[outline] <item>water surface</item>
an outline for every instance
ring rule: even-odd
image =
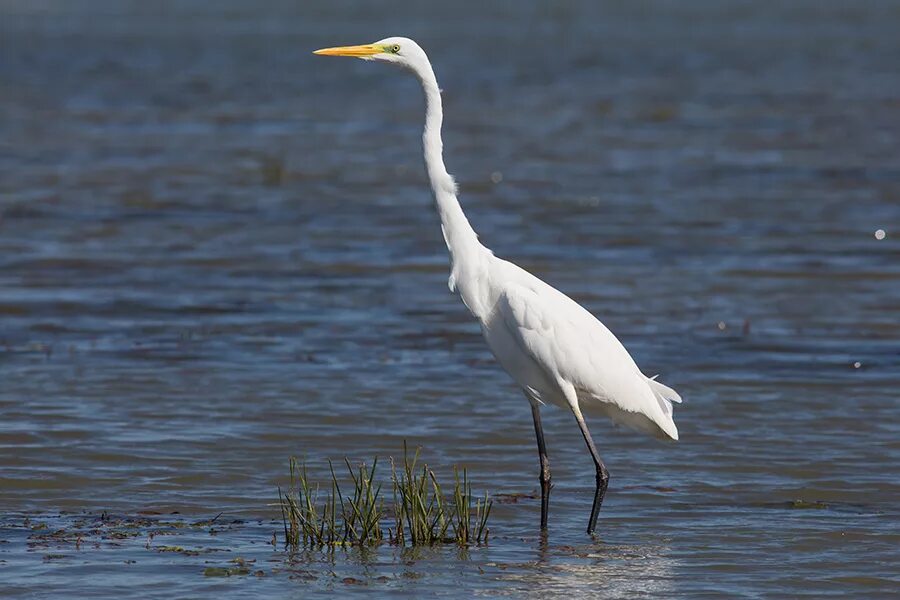
[[[108,3],[94,0],[80,4],[0,2],[0,590],[27,597],[50,597],[75,588],[109,599],[144,584],[145,597],[257,592],[273,596],[358,591],[391,594],[654,597],[887,597],[900,585],[900,454],[897,391],[900,384],[900,71],[900,11],[894,3],[867,2],[831,8],[815,2],[768,5],[646,2],[597,7],[591,2],[460,2],[425,9],[410,1],[363,7],[347,2]],[[406,553],[393,548],[291,557],[267,542],[279,528],[271,505],[291,454],[303,457],[321,479],[328,459],[398,456],[403,440],[424,446],[428,462],[446,473],[454,463],[467,466],[477,488],[520,495],[537,491],[537,460],[528,405],[489,355],[474,322],[447,288],[447,260],[420,160],[421,95],[413,78],[384,66],[313,57],[315,47],[371,41],[389,35],[415,36],[430,53],[444,91],[446,164],[460,181],[462,203],[485,244],[570,294],[601,318],[624,342],[643,369],[681,391],[679,444],[660,444],[598,421],[590,423],[613,478],[596,540],[584,535],[594,474],[571,414],[548,408],[544,418],[555,481],[549,539],[538,536],[539,501],[529,498],[494,506],[491,543],[461,556],[455,548]],[[204,521],[224,512],[229,521],[215,536],[200,527],[173,533],[182,547],[218,550],[194,556],[159,551],[160,540],[42,541],[40,528],[90,526],[106,511],[121,518]],[[203,570],[239,556],[254,560],[265,577],[204,578]]]

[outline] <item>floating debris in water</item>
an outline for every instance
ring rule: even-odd
[[[881,240],[885,239],[886,235],[886,233],[884,229],[877,229],[874,234],[875,239],[880,241]]]
[[[790,508],[795,509],[826,509],[830,507],[825,502],[819,501],[815,501],[811,502],[800,499],[796,499],[788,503]]]
[[[259,169],[263,182],[266,186],[273,187],[279,186],[285,182],[285,166],[283,161],[280,157],[265,156],[260,158],[259,163]]]
[[[531,500],[536,499],[540,499],[538,495],[531,493],[504,493],[500,494],[494,494],[493,499],[500,504],[516,504],[521,499],[527,499]]]
[[[246,567],[239,566],[235,567],[208,567],[203,570],[203,575],[207,577],[225,577],[245,575],[250,574],[250,570]]]

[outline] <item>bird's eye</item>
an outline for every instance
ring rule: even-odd
[[[391,46],[390,51],[393,53],[399,53],[400,49],[400,46],[395,44],[396,45]]]

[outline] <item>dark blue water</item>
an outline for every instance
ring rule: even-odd
[[[900,376],[900,37],[900,9],[893,3],[759,5],[738,3],[456,3],[430,8],[407,2],[360,6],[352,2],[29,3],[0,2],[0,589],[21,597],[52,597],[76,589],[97,598],[118,597],[140,586],[144,598],[255,593],[278,597],[338,593],[623,597],[889,597],[900,584],[900,422],[897,417]],[[663,445],[597,421],[590,424],[613,478],[596,540],[584,536],[594,472],[571,414],[547,409],[544,419],[555,482],[547,541],[538,536],[539,500],[495,503],[489,546],[402,551],[391,547],[290,556],[269,542],[279,531],[275,488],[286,481],[288,455],[302,456],[322,481],[330,459],[398,456],[406,439],[441,473],[465,464],[477,490],[530,495],[537,490],[537,460],[528,405],[492,359],[462,304],[446,290],[447,260],[421,162],[422,99],[415,80],[386,66],[313,57],[315,47],[375,41],[390,34],[414,37],[429,51],[444,90],[446,162],[461,184],[461,202],[486,245],[575,297],[614,330],[647,374],[659,373],[686,398],[675,414],[682,441]],[[59,528],[90,530],[103,511],[125,518],[202,521],[224,512],[228,528],[182,527],[149,539],[147,523],[131,538],[92,533],[82,542],[40,537]],[[263,576],[204,577],[205,567],[226,565],[241,555]],[[195,555],[159,550],[167,544],[204,552]]]

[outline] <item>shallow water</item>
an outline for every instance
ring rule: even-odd
[[[0,8],[0,592],[47,598],[75,588],[106,599],[143,585],[145,598],[255,592],[280,597],[316,591],[423,595],[607,595],[611,597],[887,597],[900,585],[900,423],[897,416],[900,375],[900,71],[900,8],[885,1],[846,6],[644,2],[595,9],[594,3],[459,2],[437,9],[403,1],[365,9],[346,2],[268,2],[253,11],[240,2],[33,4],[8,0]],[[554,475],[549,538],[538,536],[539,501],[529,498],[494,506],[490,544],[461,556],[455,547],[408,553],[392,548],[290,556],[268,542],[281,526],[271,505],[291,454],[302,456],[321,480],[330,459],[399,455],[403,439],[424,446],[425,458],[440,471],[466,464],[477,488],[511,495],[536,492],[537,460],[528,405],[489,355],[476,326],[446,286],[447,261],[420,160],[421,96],[412,78],[383,66],[311,56],[310,49],[395,34],[415,36],[429,50],[445,92],[447,164],[461,184],[463,204],[485,243],[575,297],[616,332],[642,367],[682,392],[679,444],[660,444],[595,420],[591,428],[613,476],[596,540],[583,535],[593,484],[593,470],[570,414],[550,408],[544,418]],[[141,539],[40,540],[41,531],[92,523],[105,511],[128,518],[208,520],[224,512],[230,525],[213,535],[201,527],[170,534],[181,547],[216,551],[193,556],[158,551],[167,541]],[[203,577],[238,555],[256,561],[265,576]]]

